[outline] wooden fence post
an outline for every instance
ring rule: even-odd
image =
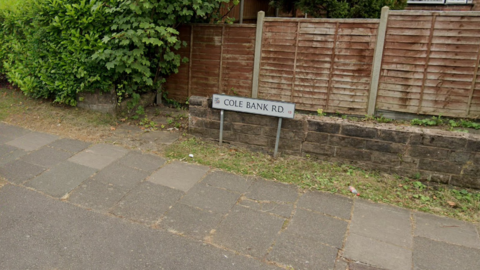
[[[377,38],[376,45],[374,51],[373,65],[372,70],[370,91],[369,95],[367,111],[367,115],[372,116],[375,112],[376,101],[378,92],[379,81],[381,70],[384,46],[385,41],[388,18],[389,7],[387,6],[382,8],[380,21],[377,34]]]
[[[261,11],[259,11],[257,16],[256,35],[255,46],[254,65],[253,69],[252,90],[252,98],[258,98],[259,79],[260,67],[262,46],[263,30],[263,26],[264,22],[265,12]]]
[[[240,4],[238,5],[240,5],[239,24],[243,24],[244,12],[244,0],[240,0]]]

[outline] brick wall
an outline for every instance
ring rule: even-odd
[[[480,134],[459,133],[416,127],[353,122],[346,120],[333,118],[302,115],[297,114],[295,119],[284,119],[279,147],[280,152],[293,155],[309,156],[317,159],[350,164],[366,169],[370,169],[412,177],[420,175],[422,179],[465,187],[480,188]],[[254,150],[272,153],[274,148],[278,119],[273,117],[225,111],[224,134],[224,142],[246,147]],[[215,140],[219,138],[220,110],[211,109],[208,98],[192,96],[189,101],[190,107],[189,132],[194,135]]]

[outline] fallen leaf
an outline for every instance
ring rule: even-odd
[[[401,184],[397,185],[400,187],[403,187],[403,185]]]
[[[455,207],[456,205],[456,203],[451,201],[447,201],[447,202],[451,207]]]

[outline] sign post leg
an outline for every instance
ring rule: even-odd
[[[223,132],[224,116],[224,110],[221,110],[220,117],[220,128],[219,139],[219,143],[220,147],[222,145],[223,137]]]
[[[278,124],[276,139],[274,155],[274,158],[277,158],[277,155],[279,143],[280,135],[281,131],[282,119],[283,118],[279,117]]]

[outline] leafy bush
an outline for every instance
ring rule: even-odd
[[[2,40],[0,44],[0,60],[3,64],[0,68],[0,72],[4,72],[10,81],[19,87],[25,94],[37,98],[53,98],[55,102],[76,106],[76,94],[83,91],[109,91],[114,85],[119,97],[132,96],[137,100],[140,92],[155,91],[165,76],[176,72],[183,59],[174,52],[185,44],[179,40],[177,28],[181,23],[196,22],[210,22],[216,19],[215,15],[222,4],[230,2],[229,0],[184,0],[180,1],[172,0],[24,0],[32,3],[2,9],[0,17]]]
[[[111,27],[111,33],[105,36],[103,40],[108,46],[106,50],[101,50],[94,55],[95,59],[107,60],[107,68],[114,71],[118,80],[120,95],[132,95],[138,92],[154,90],[163,82],[165,77],[173,73],[177,73],[181,62],[186,62],[188,59],[181,59],[180,55],[175,53],[185,42],[180,41],[178,37],[179,33],[175,28],[183,23],[196,22],[203,22],[212,20],[212,16],[219,8],[222,3],[228,3],[230,0],[210,0],[206,1],[190,0],[179,1],[171,0],[167,1],[147,0],[127,0],[119,2],[118,6],[112,6],[108,10],[115,18]]]
[[[63,0],[46,0],[44,1],[35,1],[32,5],[7,14],[3,28],[8,38],[7,45],[10,52],[7,56],[4,63],[6,74],[11,82],[18,86],[24,93],[36,98],[53,98],[55,102],[76,106],[76,96],[77,92],[98,90],[105,91],[110,90],[112,85],[111,78],[113,74],[105,68],[105,63],[90,58],[95,52],[107,46],[102,41],[103,36],[109,32],[109,27],[113,19],[111,14],[105,12],[105,5],[114,3],[114,1],[104,2],[93,0],[89,1]]]

